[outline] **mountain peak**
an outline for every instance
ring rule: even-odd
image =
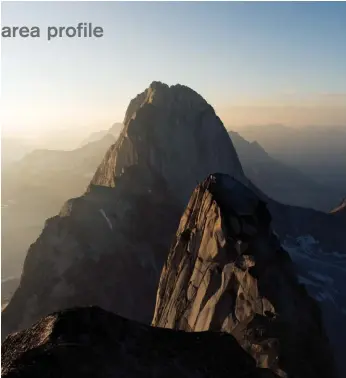
[[[224,126],[211,105],[200,95],[189,87],[178,84],[170,86],[154,80],[146,90],[135,97],[130,103],[126,112],[123,130],[117,143],[109,150],[90,184],[100,186],[115,186],[116,178],[121,176],[128,167],[135,165],[141,166],[142,170],[154,171],[163,177],[168,184],[170,190],[185,204],[197,182],[201,181],[211,172],[217,171],[229,174],[244,182],[247,182],[236,152]]]
[[[159,81],[154,81],[150,84],[149,89],[158,93],[163,93],[164,91],[169,92],[170,92],[172,96],[179,94],[180,95],[190,96],[191,98],[194,97],[197,99],[205,101],[202,96],[195,91],[191,88],[185,85],[181,84],[178,83],[170,86],[166,84]]]
[[[182,218],[174,241],[160,279],[155,312],[152,324],[155,326],[197,332],[216,330],[231,333],[245,350],[257,360],[258,366],[271,369],[281,377],[335,377],[333,359],[325,332],[322,326],[320,311],[317,304],[299,283],[294,271],[294,266],[288,254],[281,246],[271,227],[271,216],[264,202],[250,189],[234,178],[224,174],[217,173],[211,175],[196,188]]]
[[[184,105],[186,101],[192,106],[198,104],[208,105],[205,99],[194,90],[187,86],[179,84],[172,85],[170,86],[159,81],[153,81],[149,86],[149,87],[135,97],[130,103],[127,109],[124,121],[126,125],[135,115],[138,110],[146,103],[167,108],[173,105],[178,106]]]
[[[157,89],[169,89],[169,85],[167,85],[167,84],[160,81],[153,81],[149,86],[149,88],[154,89],[152,90]]]

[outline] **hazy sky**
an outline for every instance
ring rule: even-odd
[[[278,122],[295,125],[313,123],[346,123],[346,3],[219,3],[97,2],[2,2],[2,26],[40,26],[42,35],[40,39],[2,39],[1,63],[2,103],[2,128],[4,133],[27,133],[68,127],[71,131],[83,128],[101,129],[109,127],[113,121],[122,121],[130,99],[147,87],[151,81],[158,80],[171,84],[180,83],[190,86],[204,96],[215,108],[226,124],[236,124]],[[92,22],[94,26],[103,26],[105,37],[97,39],[64,38],[46,41],[46,26],[75,26],[79,22]]]

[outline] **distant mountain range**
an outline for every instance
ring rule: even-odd
[[[1,165],[2,169],[6,168],[10,164],[21,159],[28,153],[32,151],[38,147],[33,141],[29,141],[25,139],[18,138],[14,138],[2,137],[1,140]]]
[[[281,125],[269,125],[267,126],[252,126],[242,127],[237,130],[245,139],[251,142],[256,141],[274,158],[290,166],[298,169],[307,176],[322,184],[339,189],[343,194],[346,190],[346,125],[330,127],[313,126],[297,128],[293,128]]]
[[[249,142],[238,133],[230,130],[229,134],[236,149],[246,175],[254,184],[270,197],[280,202],[291,205],[306,207],[328,212],[340,201],[345,193],[339,188],[320,183],[303,173],[298,169],[281,162],[279,159],[272,158],[257,141]]]
[[[34,150],[20,159],[2,168],[2,277],[16,276],[20,275],[27,247],[37,239],[44,225],[45,220],[58,212],[61,206],[67,199],[78,195],[86,189],[99,163],[102,159],[109,146],[115,142],[115,137],[110,133],[98,140],[71,151],[53,150]]]
[[[107,135],[113,135],[116,139],[119,135],[123,127],[123,123],[114,123],[110,129],[102,130],[91,133],[88,137],[83,140],[81,144],[81,147],[93,142],[95,142],[101,139]]]

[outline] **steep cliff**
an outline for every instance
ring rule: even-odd
[[[92,181],[92,185],[97,185],[111,187],[115,186],[116,180],[126,168],[135,165],[144,170],[154,171],[162,177],[167,184],[169,189],[177,198],[180,202],[186,204],[197,181],[203,180],[210,172],[218,171],[230,174],[240,180],[246,182],[241,165],[234,148],[220,119],[216,115],[214,109],[198,94],[190,88],[180,85],[171,86],[158,82],[153,82],[149,88],[130,102],[124,121],[125,126],[116,144],[111,147],[97,171]]]
[[[271,229],[271,217],[265,203],[251,190],[230,176],[221,174],[213,174],[196,188],[181,220],[177,234],[161,276],[157,297],[155,313],[152,325],[188,331],[224,331],[232,334],[238,341],[256,360],[259,366],[269,368],[282,377],[331,377],[335,376],[333,359],[323,327],[319,307],[299,283],[294,271],[294,266],[287,252],[281,247],[278,239]]]

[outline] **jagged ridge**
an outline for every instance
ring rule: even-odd
[[[304,287],[299,284],[293,270],[293,264],[288,254],[282,249],[278,240],[271,230],[270,225],[271,218],[264,202],[248,188],[229,176],[215,173],[209,177],[195,190],[181,220],[177,234],[161,276],[155,312],[152,325],[188,331],[224,331],[233,334],[242,346],[256,359],[259,366],[269,368],[282,377],[335,377],[333,360],[322,324],[320,312],[316,303],[308,295]]]

